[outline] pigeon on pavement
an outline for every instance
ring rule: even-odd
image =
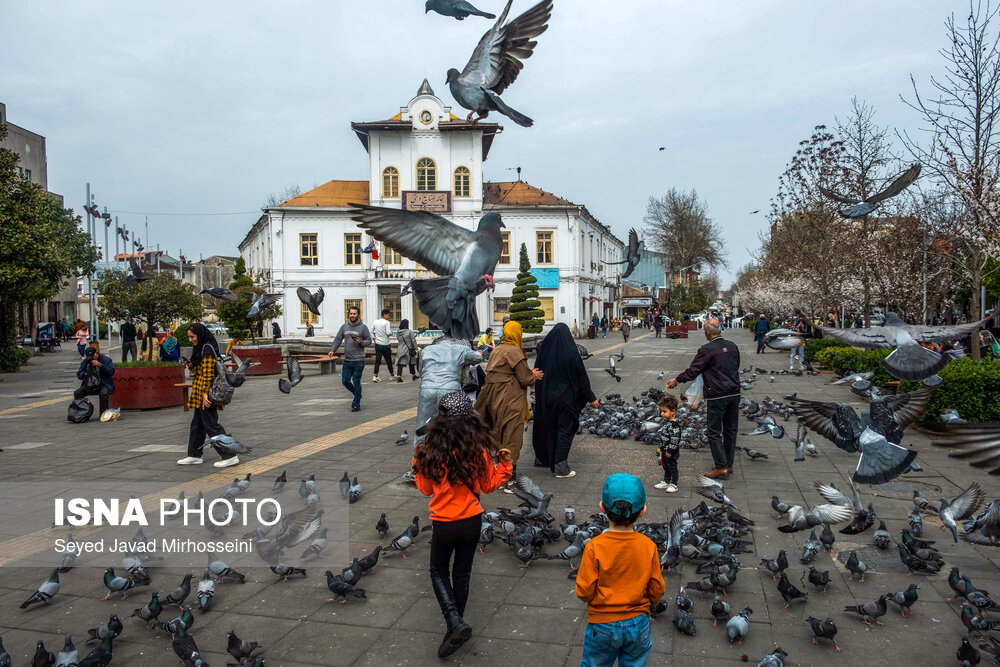
[[[119,617],[115,614],[111,614],[109,620],[97,628],[87,630],[89,636],[87,643],[94,641],[101,641],[107,637],[116,638],[123,631],[124,627]]]
[[[205,568],[202,579],[198,583],[197,594],[199,602],[199,610],[202,612],[208,611],[214,596],[215,588],[215,582],[211,575],[210,568]]]
[[[300,557],[300,559],[317,558],[322,558],[322,552],[326,547],[328,543],[327,534],[327,529],[323,528],[309,546]]]
[[[362,487],[358,479],[358,476],[355,476],[349,488],[348,499],[350,505],[356,502],[360,499],[362,492]]]
[[[329,590],[334,594],[334,597],[327,599],[327,602],[335,602],[346,603],[348,599],[352,599],[357,600],[366,598],[366,591],[333,575],[328,569],[325,573]]]
[[[174,604],[181,606],[190,593],[191,591],[191,584],[192,574],[186,574],[179,586],[162,600],[162,604]]]
[[[836,652],[840,653],[841,651],[835,639],[837,632],[837,628],[832,618],[821,620],[809,615],[805,622],[810,626],[813,633],[812,643],[818,644],[817,638],[827,639],[831,640],[834,644]]]
[[[79,652],[75,647],[73,643],[71,634],[65,634],[64,646],[60,652],[56,655],[55,663],[55,667],[70,667],[79,663]],[[117,619],[118,616],[113,617]]]
[[[273,485],[272,490],[273,494],[282,491],[287,482],[286,471],[283,470],[281,474],[276,479]]]
[[[109,567],[105,571],[103,577],[104,585],[107,590],[107,595],[101,600],[109,600],[113,593],[122,593],[122,601],[128,597],[126,592],[137,585],[135,581],[121,577],[115,575],[114,569]]]
[[[148,628],[152,628],[163,609],[158,597],[158,593],[154,592],[149,603],[140,608],[134,609],[130,617],[137,617],[146,622]]]
[[[844,607],[844,612],[859,614],[866,625],[871,625],[871,621],[874,621],[876,625],[885,625],[877,619],[885,615],[887,611],[887,595],[883,594],[875,602],[849,606]]]
[[[536,44],[533,40],[545,31],[552,11],[552,0],[543,0],[520,16],[505,24],[513,0],[509,0],[494,26],[483,35],[464,70],[448,69],[447,82],[453,97],[461,106],[471,111],[467,117],[467,122],[476,122],[486,118],[490,111],[498,111],[523,127],[531,127],[533,120],[511,108],[502,100],[501,95],[516,79],[523,67],[523,60],[530,57]],[[473,121],[473,114],[478,114],[477,118]]]
[[[54,568],[51,572],[49,578],[26,600],[20,606],[21,609],[25,609],[34,604],[41,603],[45,605],[51,604],[50,600],[54,597],[60,588],[59,575],[59,568]]]
[[[244,659],[248,657],[259,647],[259,643],[255,641],[247,641],[243,640],[237,636],[234,630],[227,631],[227,651],[240,665]]]
[[[435,278],[413,280],[412,288],[420,310],[447,335],[462,340],[470,340],[479,335],[480,328],[475,303],[477,295],[495,286],[493,276],[503,248],[501,228],[505,227],[499,212],[489,211],[481,218],[475,231],[464,228],[435,213],[427,211],[410,211],[351,203],[353,219],[373,237],[388,244],[405,257],[416,261],[439,276]]]

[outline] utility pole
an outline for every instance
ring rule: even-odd
[[[160,271],[160,247],[159,242],[156,247],[156,272],[159,273]]]
[[[87,277],[88,298],[89,312],[90,331],[94,333],[97,329],[95,318],[96,318],[96,306],[93,286],[94,274],[93,270]],[[94,220],[89,210],[87,212],[87,231],[90,238],[90,242],[96,247],[94,228]],[[90,209],[92,202],[90,183],[86,183],[86,194],[87,208]]]

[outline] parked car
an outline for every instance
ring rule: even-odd
[[[224,336],[228,333],[224,323],[220,322],[218,323],[206,323],[205,325],[209,332],[215,336]]]

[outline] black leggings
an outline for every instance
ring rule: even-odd
[[[206,437],[212,437],[225,433],[225,429],[218,423],[218,411],[214,405],[206,409],[200,408],[194,410],[190,427],[188,449],[187,453],[189,457],[201,458]]]
[[[381,361],[384,357],[388,372],[392,375],[393,367],[392,362],[391,347],[388,345],[375,345],[374,375],[378,375]]]
[[[478,546],[481,528],[481,514],[457,521],[433,521],[433,531],[431,540],[430,563],[430,577],[440,579],[445,589],[452,589],[454,601],[459,614],[464,616],[465,609],[469,593],[469,586],[474,556]],[[454,553],[454,564],[449,578],[449,572],[452,555]]]

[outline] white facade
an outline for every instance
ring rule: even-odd
[[[319,320],[313,322],[317,335],[333,335],[345,320],[347,306],[360,302],[363,319],[370,324],[385,307],[393,311],[393,322],[408,318],[413,328],[428,324],[411,295],[400,298],[400,289],[411,279],[431,276],[411,260],[394,256],[379,244],[380,259],[354,252],[353,241],[367,247],[371,240],[350,217],[350,203],[402,208],[404,192],[425,190],[440,198],[450,194],[451,211],[441,214],[463,227],[474,229],[484,209],[500,211],[509,237],[509,258],[505,254],[495,272],[496,292],[480,294],[477,304],[481,328],[500,324],[517,275],[521,243],[526,244],[533,269],[547,269],[542,286],[558,272],[558,288],[539,289],[548,327],[560,321],[583,333],[593,313],[617,314],[621,265],[603,265],[600,260],[617,261],[625,245],[582,207],[522,182],[483,184],[482,163],[500,126],[482,123],[475,127],[455,118],[425,82],[417,96],[390,121],[352,124],[369,154],[369,181],[332,181],[275,207],[266,209],[239,247],[250,275],[261,275],[268,290],[285,293],[280,326],[287,336],[303,335],[307,318],[295,293],[299,285],[314,291],[321,286],[326,293]],[[418,162],[432,159],[436,177],[433,185],[418,175]],[[399,187],[384,188],[384,170],[395,169]],[[468,169],[468,195],[454,177],[457,169]]]

